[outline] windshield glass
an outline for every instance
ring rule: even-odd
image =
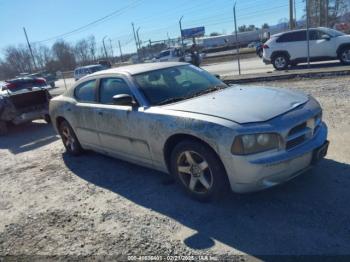
[[[333,37],[336,37],[345,35],[345,34],[339,31],[333,29],[327,28],[323,28],[320,30],[327,34]]]
[[[136,75],[134,75],[134,78],[139,87],[151,105],[159,105],[174,102],[217,90],[218,89],[227,87],[228,86],[214,76],[201,69],[191,65],[183,65],[185,66],[172,67],[148,72]]]

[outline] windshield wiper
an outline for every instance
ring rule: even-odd
[[[166,105],[164,104],[174,103],[183,100],[192,98],[203,95],[204,94],[210,93],[215,91],[227,88],[227,86],[221,85],[216,85],[218,86],[213,86],[209,88],[193,94],[194,95],[179,97],[175,97],[163,100],[156,105]]]
[[[187,97],[175,97],[167,99],[166,99],[156,104],[159,105],[163,105],[171,103],[173,103],[189,98]]]
[[[217,86],[213,86],[207,89],[201,91],[194,94],[190,97],[188,98],[191,98],[199,96],[213,92],[219,90],[227,88],[227,86],[221,85],[215,85]]]

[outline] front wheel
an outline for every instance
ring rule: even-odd
[[[177,181],[188,194],[195,199],[201,201],[206,201],[217,198],[224,192],[228,185],[226,173],[224,168],[220,160],[214,151],[209,147],[204,144],[190,140],[185,140],[187,141],[180,142],[174,149],[171,155],[171,171]]]
[[[67,121],[63,120],[59,126],[59,133],[61,137],[63,143],[65,147],[67,152],[72,155],[76,156],[82,153],[83,150],[73,130]]]
[[[287,56],[283,54],[281,54],[273,57],[272,62],[273,65],[276,70],[283,70],[287,69],[289,64],[289,60]]]
[[[346,65],[350,65],[350,47],[345,47],[347,48],[342,49],[340,53],[340,59],[341,63]]]

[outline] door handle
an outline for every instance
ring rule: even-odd
[[[101,110],[100,112],[99,110],[98,115],[103,116],[103,112]]]

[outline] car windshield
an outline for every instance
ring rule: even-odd
[[[327,34],[333,37],[337,37],[345,35],[345,34],[339,31],[333,29],[327,28],[323,28],[320,30]]]
[[[187,99],[227,87],[228,86],[214,76],[201,69],[191,65],[184,65],[182,66],[172,67],[148,72],[136,75],[133,76],[140,89],[148,100],[151,105],[161,105]]]

